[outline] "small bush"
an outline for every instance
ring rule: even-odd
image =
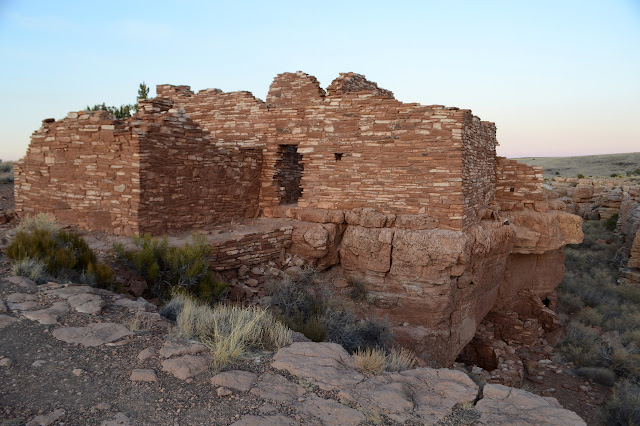
[[[218,305],[213,308],[187,296],[178,295],[172,300],[181,299],[174,303],[181,308],[177,316],[177,328],[178,334],[184,337],[197,339],[209,347],[212,351],[214,368],[219,369],[245,354],[252,349],[267,349],[276,350],[292,343],[291,330],[277,320],[270,312],[257,307],[247,308],[225,305]]]
[[[13,163],[9,161],[0,161],[0,184],[12,183],[14,180],[13,167]]]
[[[640,425],[640,386],[629,381],[625,381],[615,386],[613,394],[611,398],[606,403],[603,410],[603,424],[612,425]]]
[[[42,214],[32,218],[26,218],[22,223],[6,251],[7,255],[14,263],[22,265],[42,263],[46,266],[46,273],[57,280],[68,280],[83,281],[96,286],[108,288],[112,285],[113,274],[108,265],[98,261],[96,255],[82,238],[74,232],[58,230],[55,223]],[[20,266],[15,267],[20,271]]]
[[[216,280],[209,268],[209,258],[211,251],[204,235],[192,234],[191,241],[187,241],[183,247],[169,247],[167,235],[160,239],[152,237],[149,233],[142,236],[134,236],[133,241],[136,248],[128,251],[120,242],[113,245],[118,261],[134,269],[145,278],[154,295],[163,299],[168,299],[172,288],[177,287],[204,301],[210,301],[218,299],[227,287],[226,283]]]
[[[572,321],[569,325],[564,339],[559,346],[559,352],[568,362],[572,362],[578,367],[607,366],[607,359],[609,355],[607,352],[606,345],[601,341],[597,332],[591,328],[574,321]]]
[[[365,286],[364,282],[350,276],[347,280],[350,286],[350,290],[349,294],[351,298],[356,301],[362,301],[367,299],[367,295],[368,293]]]
[[[12,266],[12,273],[15,275],[26,277],[38,284],[42,284],[47,281],[48,275],[46,271],[47,265],[43,261],[30,258],[25,258],[15,262]]]
[[[557,170],[555,173],[556,176],[559,176],[560,174]]]
[[[584,179],[584,175],[583,174],[579,174],[578,173],[577,178],[582,179]]]
[[[614,178],[618,176],[618,174],[617,173],[613,173],[609,176]]]
[[[366,373],[375,374],[380,374],[384,371],[387,362],[387,358],[384,350],[376,348],[367,348],[365,349],[359,349],[354,352],[353,356],[355,360],[356,366],[358,369]]]
[[[619,216],[620,215],[616,213],[610,217],[605,221],[605,228],[609,231],[615,231],[617,224]]]
[[[616,379],[616,374],[611,370],[607,368],[587,367],[577,368],[576,373],[577,375],[588,379],[591,379],[595,382],[605,386],[614,386]]]
[[[340,344],[349,352],[353,352],[358,349],[386,347],[393,337],[388,321],[370,318],[358,320],[355,315],[352,307],[331,297],[318,286],[311,287],[310,282],[297,279],[286,279],[278,283],[271,283],[269,290],[272,307],[276,309],[282,321],[295,331],[300,332],[313,341],[328,341]]]

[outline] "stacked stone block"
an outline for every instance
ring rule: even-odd
[[[527,208],[540,208],[543,197],[542,185],[543,181],[543,167],[531,166],[498,156],[496,170],[496,182],[495,197],[500,206],[501,210],[521,210]]]

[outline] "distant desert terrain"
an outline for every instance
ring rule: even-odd
[[[580,156],[562,157],[533,157],[513,158],[516,160],[529,165],[544,166],[544,178],[550,178],[558,175],[565,177],[575,177],[580,173],[586,177],[591,176],[609,177],[613,174],[627,175],[628,172],[633,172],[640,167],[640,152],[626,153]]]

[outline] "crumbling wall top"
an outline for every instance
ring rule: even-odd
[[[357,73],[350,72],[348,73],[340,73],[340,76],[333,81],[327,90],[329,96],[340,97],[347,93],[360,92],[366,91],[389,99],[395,99],[393,94],[391,91],[381,88],[374,82],[367,80],[365,76]]]

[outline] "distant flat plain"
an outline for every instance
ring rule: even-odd
[[[613,174],[625,175],[629,172],[633,172],[640,168],[640,152],[634,152],[632,153],[626,153],[595,155],[562,157],[533,157],[513,158],[518,161],[529,165],[544,166],[544,178],[552,178],[556,176],[571,177],[576,177],[579,173],[586,177],[590,176],[597,177],[609,177]]]

